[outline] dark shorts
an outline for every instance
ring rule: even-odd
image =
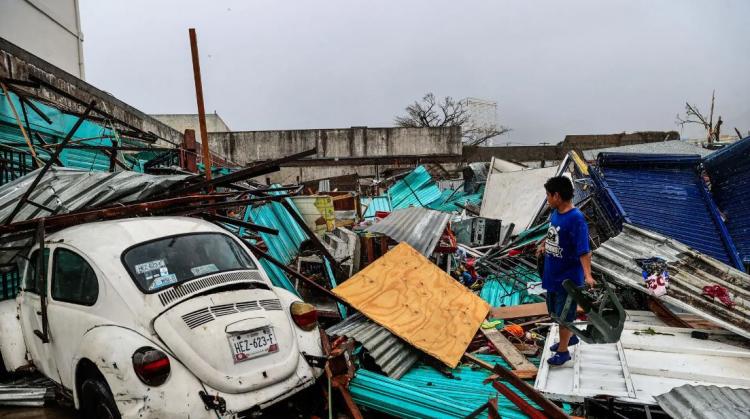
[[[577,305],[575,301],[572,301],[570,306],[566,313],[562,312],[564,308],[568,294],[564,289],[557,292],[547,292],[546,302],[548,310],[551,316],[556,317],[567,322],[575,321]]]

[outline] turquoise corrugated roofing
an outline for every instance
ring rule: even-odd
[[[27,115],[31,129],[47,137],[53,137],[59,141],[66,136],[78,120],[77,116],[66,114],[55,108],[35,100],[31,100],[53,123],[49,124],[32,110],[27,107]],[[109,157],[100,151],[76,149],[66,149],[61,152],[60,159],[65,167],[75,168],[96,171],[109,171]],[[17,122],[4,94],[0,90],[0,143],[9,146],[16,148],[20,151],[28,152],[28,146],[18,126]],[[92,121],[87,120],[82,123],[72,138],[71,143],[82,145],[111,146],[113,141],[109,138],[97,138],[114,136],[112,130]],[[10,97],[20,118],[25,122],[22,112],[21,103],[17,95],[10,93]],[[122,139],[122,145],[145,146],[140,142]],[[45,160],[49,154],[40,147],[35,147],[41,158]],[[142,161],[138,161],[133,170],[142,172]],[[31,165],[31,157],[27,161]]]
[[[438,186],[424,166],[419,166],[406,176],[389,188],[388,195],[391,201],[391,205],[393,209],[407,208],[411,206],[415,206],[424,207],[440,198],[441,192]]]
[[[453,190],[449,189],[443,190],[440,197],[429,205],[428,208],[445,212],[459,212],[463,209],[455,205],[458,204],[462,205],[471,204],[477,206],[481,205],[484,191],[484,186],[482,186],[478,192],[471,194],[467,194],[461,190]]]
[[[518,286],[514,287],[509,275],[501,274],[500,278],[488,278],[485,283],[480,292],[480,297],[493,307],[512,306],[523,304],[543,301],[540,297],[531,295],[525,290],[519,290]],[[521,271],[518,276],[519,281],[525,283],[524,279],[528,278],[535,282],[540,280],[538,276]]]
[[[420,363],[409,371],[398,381],[379,374],[360,368],[350,384],[350,391],[355,401],[360,405],[398,417],[407,418],[464,418],[491,398],[497,396],[500,413],[503,418],[524,418],[528,417],[489,384],[485,385],[483,381],[490,376],[490,372],[482,369],[474,369],[468,365],[458,367],[452,371],[453,378],[448,377],[433,367]],[[508,368],[508,364],[499,356],[491,355],[477,355],[482,359],[493,364],[499,364]],[[516,390],[517,394],[535,406],[526,396]],[[486,411],[478,417],[487,418]],[[564,409],[569,412],[571,407],[564,405]],[[511,390],[515,388],[506,383]]]
[[[360,197],[361,206],[366,209],[363,218],[367,219],[374,218],[376,211],[392,212],[391,204],[390,200],[388,196],[378,196],[374,197]]]
[[[291,263],[298,254],[301,243],[307,239],[306,234],[287,211],[283,205],[277,202],[272,202],[256,207],[247,206],[243,220],[276,229],[280,232],[276,235],[260,232],[258,233],[266,245],[270,255],[285,264]],[[265,260],[261,259],[261,264],[274,284],[297,294],[296,289],[280,268],[276,267]],[[292,206],[296,210],[293,201],[287,200]],[[240,232],[240,237],[244,232],[244,227]]]

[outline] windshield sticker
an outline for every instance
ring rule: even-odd
[[[158,270],[162,268],[166,268],[165,259],[156,260],[139,264],[134,267],[137,274],[142,274],[151,271]]]
[[[170,274],[155,278],[153,283],[151,283],[149,289],[152,290],[164,287],[177,282],[177,278],[175,274]]]
[[[208,264],[206,265],[198,266],[190,269],[192,274],[197,276],[219,271],[218,267],[214,264]]]

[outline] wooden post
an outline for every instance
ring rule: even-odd
[[[196,32],[194,28],[189,28],[189,34],[190,42],[194,77],[198,110],[203,160],[205,172],[205,180],[211,181],[211,157],[208,144],[208,137],[205,116],[204,102],[201,77],[198,50]]]
[[[198,169],[197,170],[196,147],[195,131],[191,129],[187,129],[184,131],[182,147],[184,150],[183,154],[185,155],[182,167],[186,170],[190,172],[197,173]]]

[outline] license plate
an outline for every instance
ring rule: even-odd
[[[271,328],[265,327],[249,331],[246,333],[230,335],[228,338],[234,361],[236,363],[248,360],[269,353],[278,351],[278,344]]]

